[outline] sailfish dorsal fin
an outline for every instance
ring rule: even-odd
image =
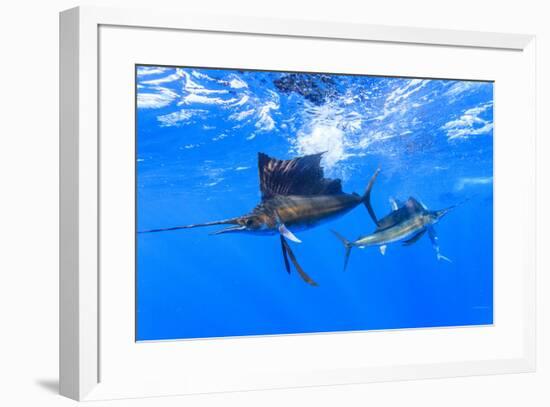
[[[320,162],[323,153],[316,154],[299,157],[289,160],[281,160],[270,157],[266,154],[258,153],[258,163],[260,184],[260,188],[262,195],[262,199],[267,199],[276,195],[300,195],[304,196],[321,195],[331,195],[343,193],[340,179],[330,179],[324,178],[324,174]]]

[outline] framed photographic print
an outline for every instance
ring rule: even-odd
[[[426,79],[326,73],[258,71],[248,70],[136,65],[136,201],[137,205],[136,280],[136,340],[149,340],[477,325],[493,324],[493,81]],[[347,266],[353,248],[381,253],[356,254]],[[341,274],[342,263],[349,273]],[[423,201],[430,196],[430,207]]]
[[[60,382],[62,395],[81,400],[200,393],[528,371],[534,370],[535,103],[534,40],[532,36],[266,19],[182,15],[85,7],[61,13],[61,161]]]

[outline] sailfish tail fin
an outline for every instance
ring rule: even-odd
[[[332,231],[332,232],[341,242],[344,246],[345,248],[344,269],[343,267],[344,272],[347,268],[347,267],[349,260],[350,253],[353,246],[352,242],[351,242],[337,232],[333,230]]]
[[[377,168],[377,169],[371,178],[367,186],[364,194],[362,198],[362,201],[366,208],[370,216],[374,222],[378,227],[379,223],[379,222],[377,217],[372,207],[370,198],[371,194],[371,191],[375,181],[380,171],[380,168]]]

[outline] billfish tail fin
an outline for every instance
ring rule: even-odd
[[[337,232],[333,230],[332,229],[332,233],[341,241],[345,248],[345,253],[344,266],[343,270],[345,271],[347,267],[349,260],[349,258],[353,244]]]
[[[370,199],[371,191],[375,181],[380,171],[380,168],[377,168],[377,169],[371,178],[368,184],[364,194],[362,198],[362,201],[366,208],[370,216],[376,225],[379,226],[379,222],[377,217],[372,207]]]

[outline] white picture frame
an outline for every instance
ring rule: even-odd
[[[125,10],[89,7],[78,7],[60,13],[60,313],[60,393],[76,400],[83,400],[241,390],[368,382],[373,381],[535,371],[535,145],[536,141],[535,92],[535,38],[529,35],[475,32],[244,17],[195,15],[145,10]],[[311,367],[311,372],[296,371],[290,379],[281,377],[291,372],[265,366],[265,375],[254,380],[258,372],[239,372],[239,366],[234,367],[234,379],[224,382],[224,376],[216,377],[207,385],[200,379],[179,385],[170,381],[168,375],[174,375],[174,369],[166,369],[166,377],[156,375],[158,380],[138,383],[130,377],[126,381],[120,380],[124,368],[112,374],[103,374],[102,367],[111,365],[102,356],[109,347],[105,340],[115,335],[114,330],[103,333],[100,320],[114,303],[104,303],[109,296],[102,295],[101,253],[101,183],[106,171],[119,171],[102,159],[99,133],[101,120],[100,73],[101,27],[146,30],[164,30],[172,32],[218,33],[227,37],[244,34],[268,38],[321,40],[360,43],[392,44],[472,50],[513,53],[521,76],[521,110],[515,120],[522,120],[521,141],[512,141],[495,152],[495,160],[505,169],[506,152],[517,143],[520,183],[522,213],[517,225],[521,246],[518,250],[518,266],[514,271],[522,283],[515,287],[520,305],[516,327],[507,334],[514,336],[514,349],[500,357],[468,359],[452,363],[433,361],[424,364],[412,363],[372,366],[356,365],[337,366],[335,361]],[[297,344],[316,341],[315,346],[338,346],[339,335],[296,336],[269,337],[237,343],[238,339],[211,341],[173,342],[153,346],[196,348],[197,355],[204,351],[220,355],[238,350],[240,356],[247,358],[247,348],[271,346],[281,351]],[[349,335],[345,339],[350,347],[359,347],[364,337]],[[427,334],[425,330],[419,333],[396,333],[395,337],[411,335],[421,336]],[[138,365],[146,376],[148,367],[146,358]],[[496,215],[495,229],[503,232]],[[494,181],[506,187],[504,177]],[[126,340],[124,347],[139,346]],[[141,344],[140,352],[149,344]],[[507,267],[502,260],[499,267]],[[136,370],[136,365],[125,368]],[[448,330],[440,335],[449,336]],[[215,370],[216,365],[205,368]]]

